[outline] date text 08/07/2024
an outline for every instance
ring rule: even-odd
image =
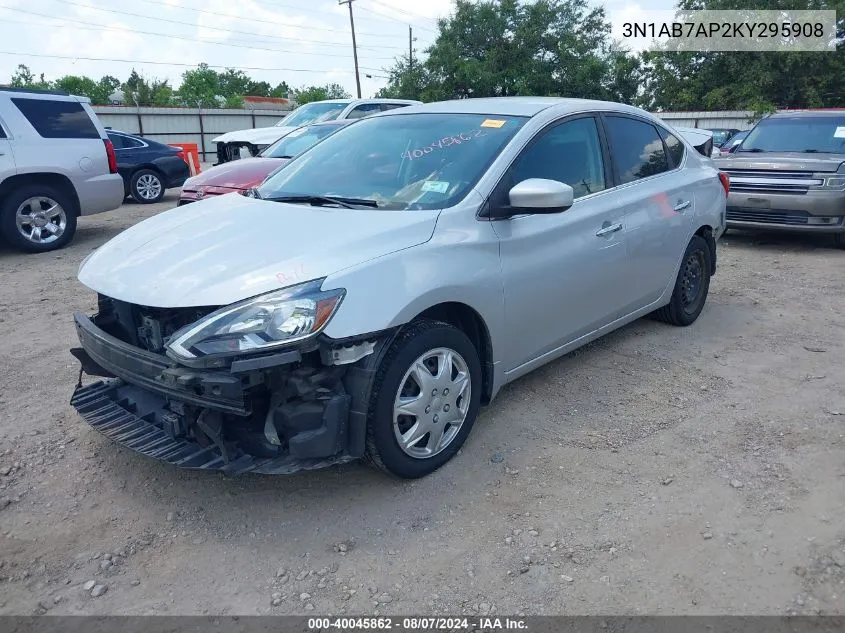
[[[308,631],[325,632],[336,630],[391,630],[403,632],[420,631],[449,631],[464,630],[483,631],[516,630],[527,631],[528,627],[524,619],[505,617],[480,617],[476,618],[458,617],[405,617],[401,618],[387,617],[351,617],[335,618],[327,617],[308,619]]]

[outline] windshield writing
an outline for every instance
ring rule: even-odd
[[[435,209],[453,205],[463,198],[525,121],[523,117],[503,117],[492,119],[485,115],[418,113],[380,116],[362,120],[333,134],[323,142],[316,144],[262,184],[260,194],[262,198],[317,196],[374,201],[380,209]]]

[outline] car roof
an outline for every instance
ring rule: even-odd
[[[423,102],[413,100],[384,98],[361,99],[353,98],[338,98],[311,102],[302,105],[308,105],[311,103],[325,103],[350,104],[379,103],[392,103],[415,104],[419,104]]]
[[[779,112],[771,114],[768,118],[774,118],[778,119],[783,118],[810,118],[833,117],[840,117],[845,116],[845,109],[833,109],[829,110],[815,110],[793,111]]]
[[[300,127],[324,127],[322,126],[331,127],[341,127],[349,124],[359,119],[334,119],[336,120],[320,121],[306,124]]]
[[[375,116],[401,115],[419,113],[445,113],[532,117],[549,108],[553,108],[559,113],[591,111],[612,111],[642,115],[648,113],[638,108],[618,103],[604,101],[568,98],[546,97],[492,97],[488,98],[462,99],[422,104],[374,115]]]

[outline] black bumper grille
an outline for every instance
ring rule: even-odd
[[[87,386],[77,386],[71,398],[71,404],[88,424],[111,439],[134,451],[181,468],[220,471],[230,475],[252,472],[263,474],[289,474],[299,471],[323,468],[353,460],[347,455],[316,459],[299,459],[288,456],[273,458],[262,458],[242,453],[228,461],[216,445],[202,446],[191,440],[175,437],[154,423],[161,410],[134,387],[117,378],[104,381],[99,381]]]
[[[742,207],[727,207],[727,220],[738,222],[749,222],[765,224],[796,225],[794,226],[807,225],[809,221],[809,213],[801,211],[788,211]]]

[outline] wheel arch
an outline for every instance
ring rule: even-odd
[[[714,231],[713,227],[706,224],[699,227],[696,231],[694,235],[702,237],[707,244],[710,252],[710,260],[711,266],[710,275],[713,276],[716,272],[717,249],[713,231]]]
[[[77,218],[80,214],[80,202],[75,187],[67,176],[52,172],[32,172],[28,173],[16,174],[5,179],[0,185],[0,201],[17,189],[26,186],[49,186],[55,188],[68,197],[73,207],[71,210]]]
[[[482,404],[489,404],[492,397],[494,378],[494,370],[492,340],[488,326],[481,315],[473,308],[465,303],[454,301],[449,301],[436,304],[418,313],[410,322],[420,319],[431,319],[444,322],[460,330],[470,339],[478,353],[482,369]]]

